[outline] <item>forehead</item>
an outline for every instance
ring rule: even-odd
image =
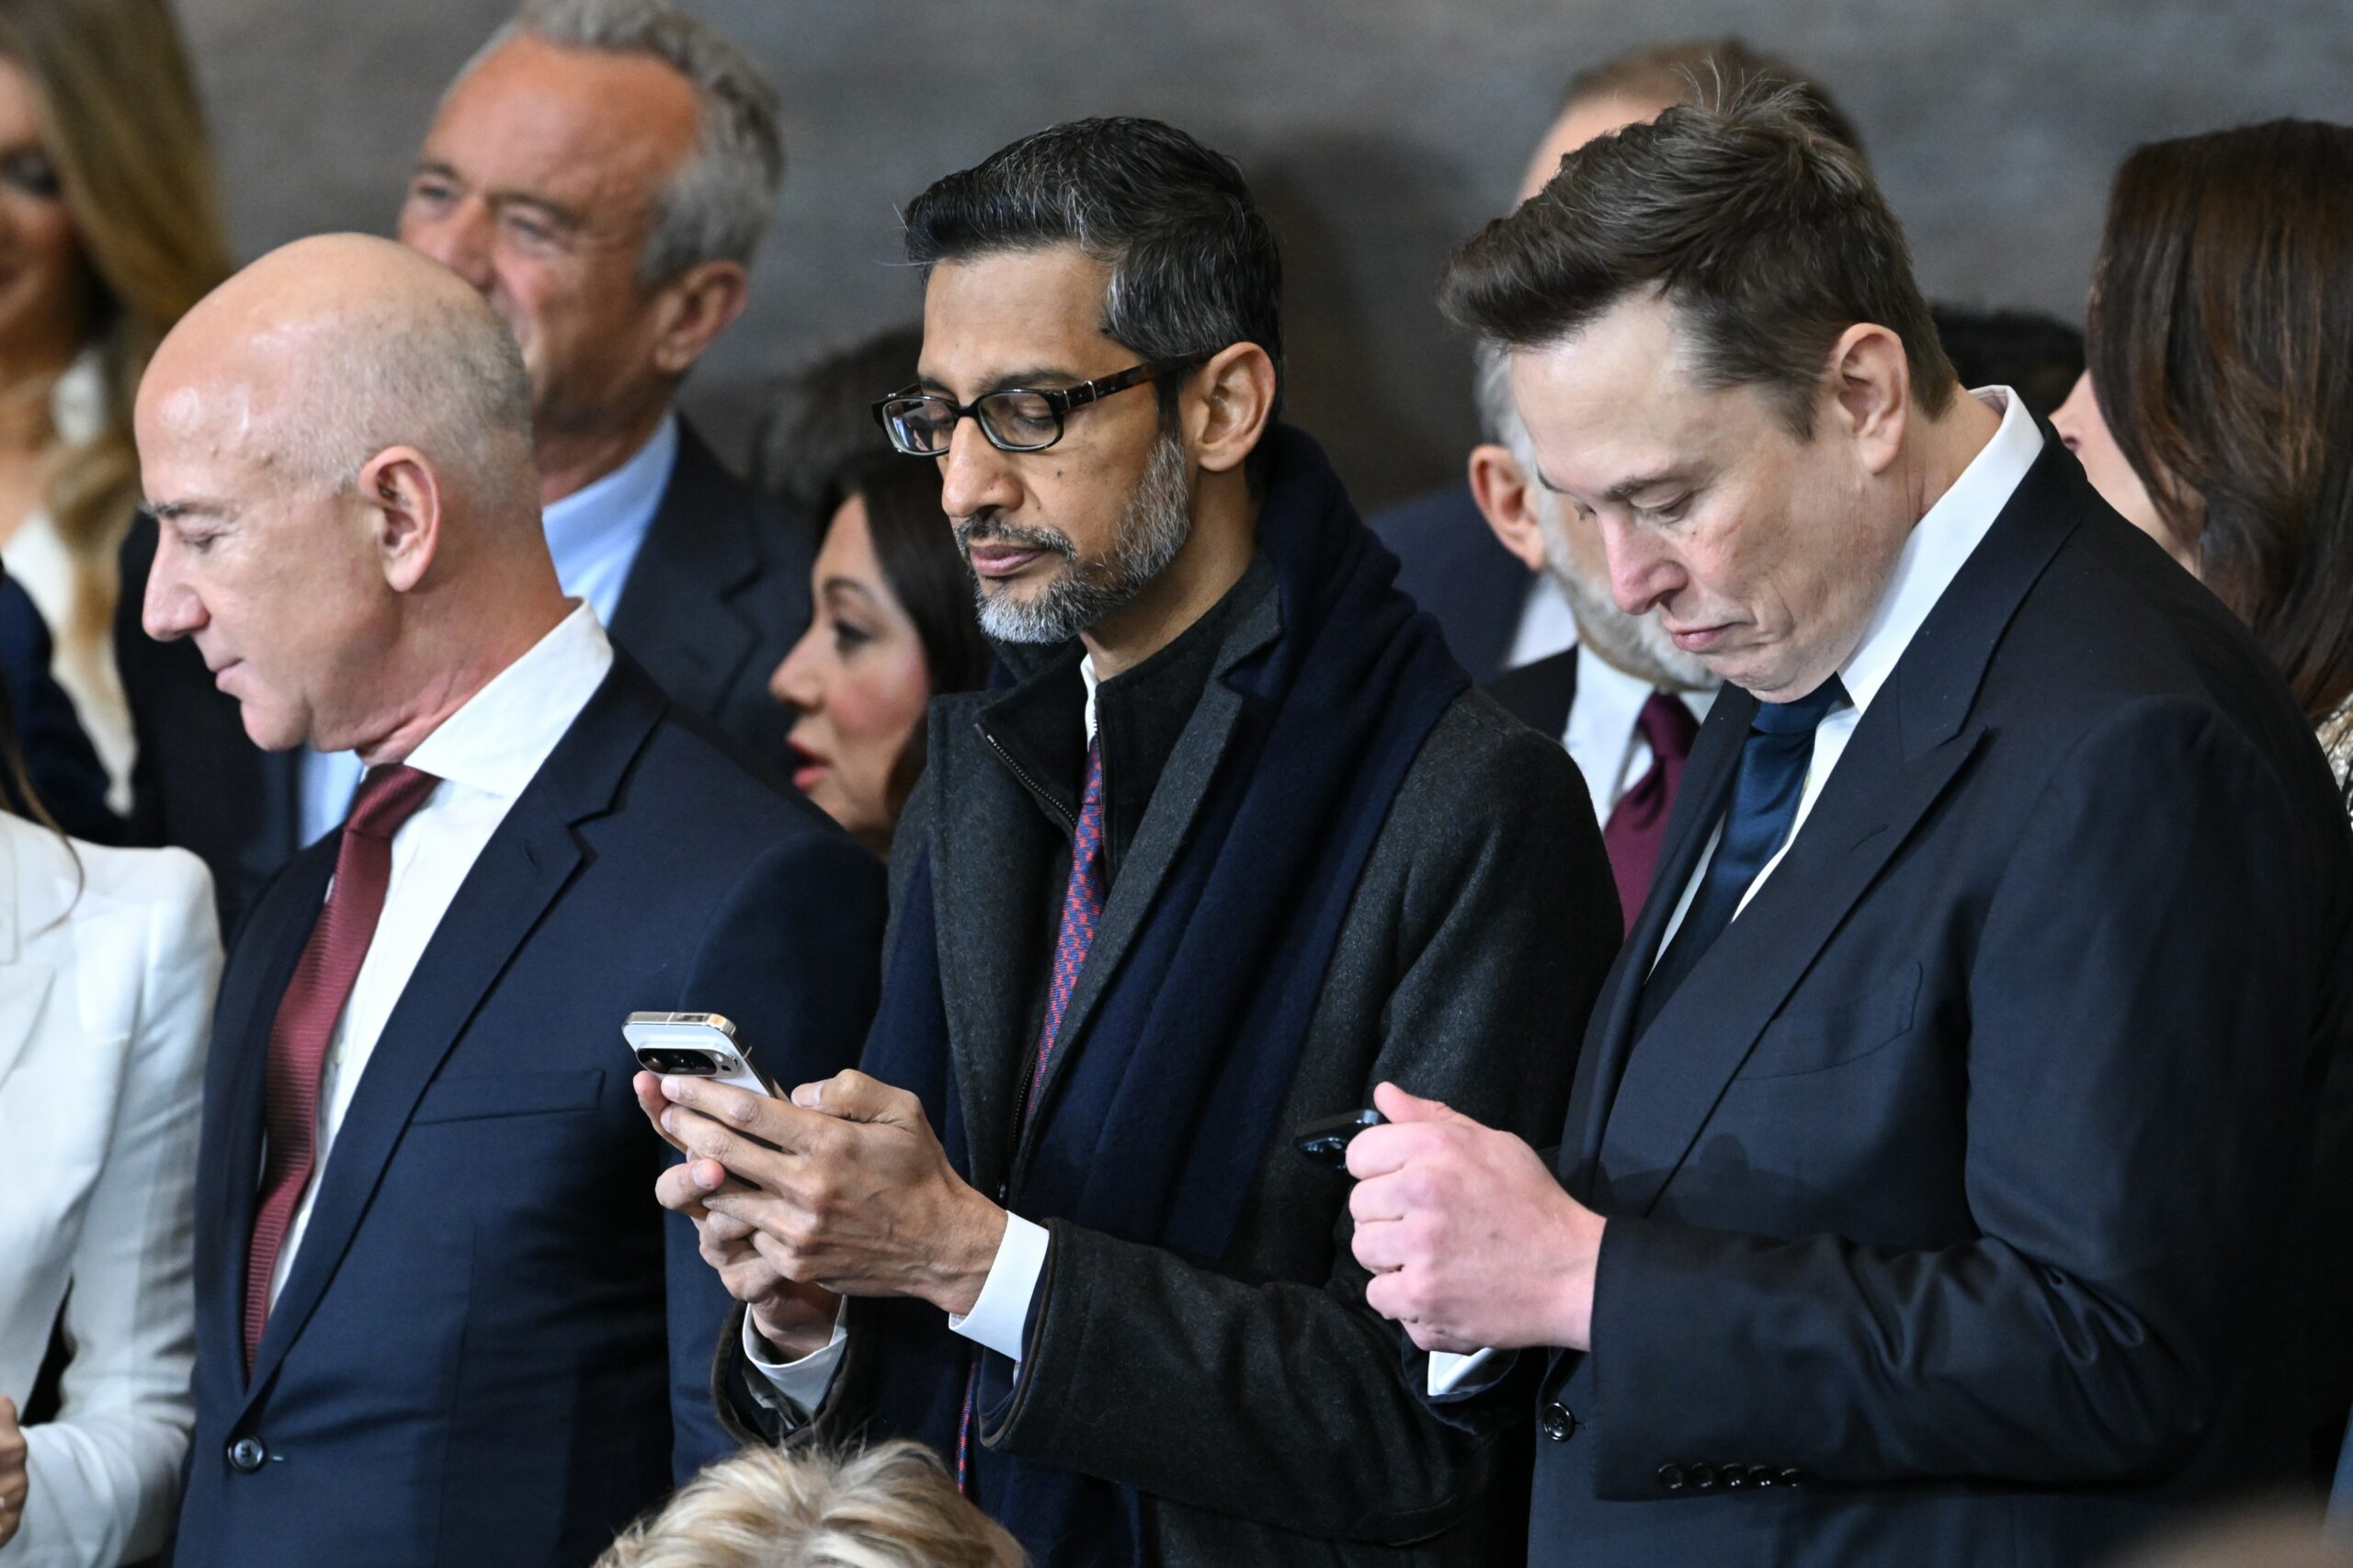
[[[31,78],[16,60],[0,53],[0,148],[9,149],[37,143],[40,140],[39,109]]]
[[[1587,502],[1631,478],[1679,467],[1722,462],[1727,452],[1756,438],[1757,399],[1746,388],[1711,389],[1698,383],[1689,372],[1682,333],[1672,308],[1652,295],[1624,300],[1560,343],[1511,355],[1512,388],[1547,482]]]
[[[959,391],[978,389],[996,378],[1051,369],[1086,378],[1124,368],[1135,356],[1099,330],[1109,271],[1072,244],[1034,249],[995,253],[934,266],[926,286],[921,369],[924,379]]]
[[[558,197],[647,199],[691,151],[699,132],[699,110],[692,85],[665,62],[646,55],[569,48],[524,34],[498,47],[452,88],[426,137],[424,157],[447,164],[468,182]]]

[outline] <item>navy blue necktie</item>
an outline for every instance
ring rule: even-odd
[[[1800,802],[1819,722],[1847,696],[1835,674],[1811,694],[1789,704],[1759,704],[1742,750],[1722,834],[1699,888],[1672,942],[1644,983],[1638,1007],[1635,1034],[1638,1039],[1712,943],[1731,923],[1749,885],[1787,839]]]

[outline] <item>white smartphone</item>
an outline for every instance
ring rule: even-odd
[[[736,1036],[736,1026],[724,1016],[710,1013],[640,1011],[628,1014],[621,1030],[641,1068],[658,1074],[699,1076],[772,1097],[782,1097],[774,1084],[760,1071]]]

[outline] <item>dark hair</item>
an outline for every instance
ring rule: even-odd
[[[1741,92],[1761,83],[1787,85],[1796,92],[1799,110],[1819,131],[1862,154],[1866,150],[1857,125],[1824,88],[1787,59],[1757,49],[1741,38],[1731,36],[1688,39],[1655,43],[1585,69],[1571,77],[1560,99],[1558,113],[1590,101],[1612,97],[1644,98],[1674,103],[1699,100],[1702,97]]]
[[[920,325],[906,324],[890,327],[822,355],[779,379],[754,438],[750,478],[755,487],[801,516],[830,516],[825,495],[847,466],[891,448],[871,415],[873,403],[913,383],[923,341]]]
[[[939,465],[887,450],[858,458],[835,473],[820,498],[820,527],[828,528],[840,507],[853,497],[863,501],[874,554],[884,583],[914,625],[925,656],[932,697],[985,687],[995,654],[979,627],[973,583],[942,506]],[[925,765],[925,726],[918,723],[891,771],[888,802],[894,821]]]
[[[2018,310],[1976,311],[1938,303],[1930,311],[1940,342],[1963,387],[2005,385],[2017,391],[2031,412],[2047,419],[2063,403],[2085,368],[2084,335],[2073,325],[2040,312]]]
[[[1277,368],[1279,415],[1282,365],[1281,263],[1274,234],[1254,204],[1238,165],[1173,127],[1152,119],[1121,117],[1066,122],[1024,137],[973,166],[938,180],[909,205],[905,218],[905,259],[923,267],[1003,252],[1073,244],[1110,270],[1099,330],[1154,365],[1183,365],[1245,341],[1263,348]],[[1172,377],[1158,383],[1164,416],[1172,414],[1182,384]],[[1246,465],[1255,487],[1262,484],[1267,452],[1262,445]]]
[[[2284,119],[2142,146],[2127,158],[2115,182],[2095,278],[2087,335],[2091,373],[2106,422],[2170,528],[2200,542],[2202,575],[2250,626],[2315,722],[2332,715],[2353,691],[2353,127]]]
[[[1442,284],[1441,305],[1451,320],[1514,350],[1554,345],[1635,292],[1658,289],[1688,330],[1697,374],[1710,386],[1760,385],[1775,399],[1788,429],[1807,439],[1830,348],[1846,329],[1863,321],[1887,327],[1903,341],[1916,400],[1930,415],[1942,413],[1958,388],[1915,279],[1902,230],[1859,153],[1814,128],[1791,88],[1752,86],[1719,104],[1681,106],[1580,146],[1544,189],[1457,250]]]

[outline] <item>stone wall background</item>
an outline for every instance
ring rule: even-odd
[[[1504,207],[1566,75],[1587,62],[1658,38],[1733,30],[1794,58],[1857,117],[1934,299],[2037,307],[2077,320],[2110,174],[2136,142],[2277,115],[2353,116],[2353,0],[1794,0],[1770,6],[1699,0],[689,0],[773,72],[785,100],[790,171],[778,226],[760,261],[752,307],[697,374],[688,403],[730,454],[737,456],[768,377],[824,347],[918,312],[916,283],[897,265],[895,203],[1031,128],[1076,116],[1126,111],[1171,119],[1241,161],[1287,245],[1292,414],[1324,439],[1367,505],[1399,496],[1454,474],[1473,432],[1467,353],[1430,304],[1433,279],[1450,246]],[[445,81],[508,12],[502,0],[179,0],[210,106],[243,255],[324,228],[388,229],[418,140]]]

